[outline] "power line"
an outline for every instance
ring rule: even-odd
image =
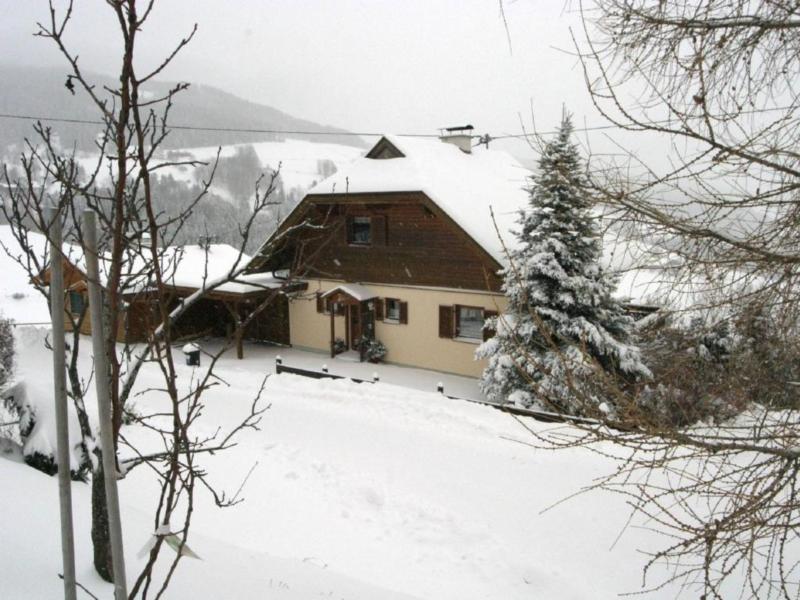
[[[350,132],[344,131],[340,132],[324,131],[292,130],[286,130],[251,128],[219,127],[207,127],[191,125],[169,125],[168,128],[174,130],[202,131],[209,132],[252,133],[295,135],[355,136],[372,137],[381,137],[384,133],[366,132]],[[86,125],[105,125],[105,122],[97,120],[29,115],[0,113],[0,118],[19,120],[26,120]],[[430,138],[438,138],[438,134],[404,133],[394,135],[405,137]]]
[[[220,127],[207,127],[192,125],[169,125],[169,129],[175,130],[232,133],[252,133],[286,135],[341,136],[364,137],[382,137],[385,133],[377,132],[342,132],[302,130],[287,130],[252,128]],[[24,120],[37,121],[84,125],[105,125],[105,122],[97,120],[4,113],[0,113],[0,118],[16,120]],[[487,141],[493,141],[509,139],[523,139],[545,135],[556,135],[557,130],[551,131],[517,134],[508,134],[496,136],[487,135]],[[609,124],[574,128],[574,132],[585,132],[618,129],[623,130],[620,126]],[[791,106],[760,109],[739,112],[740,115],[751,115],[790,110],[797,107]],[[407,133],[395,133],[400,137],[427,138],[439,138],[439,134]],[[668,124],[674,122],[674,118],[649,122],[654,125]],[[692,118],[702,118],[701,114]],[[478,138],[483,136],[472,136]]]
[[[550,131],[519,134],[509,134],[498,136],[491,136],[490,141],[509,139],[520,139],[545,135],[554,135],[560,132],[557,130]],[[754,109],[737,113],[737,115],[748,115],[759,114],[789,110],[797,108],[796,106],[786,106],[761,109]],[[573,131],[580,132],[584,132],[615,129],[624,130],[624,127],[609,124],[605,125],[589,126],[581,128],[574,128]],[[676,119],[663,119],[654,121],[644,122],[645,124],[656,125],[663,125],[676,122]],[[693,115],[688,118],[700,119],[705,117],[704,115]]]

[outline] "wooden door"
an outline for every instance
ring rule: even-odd
[[[357,343],[361,337],[362,333],[362,324],[360,311],[360,307],[358,304],[348,305],[349,317],[349,331],[350,337],[349,341],[351,349],[357,349]]]

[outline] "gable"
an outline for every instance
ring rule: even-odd
[[[453,220],[423,193],[419,192],[337,195],[308,195],[274,238],[269,256],[261,255],[253,263],[256,270],[291,268],[297,276],[339,279],[367,283],[439,287],[443,288],[498,291],[500,283],[497,273],[501,266]],[[368,244],[356,243],[350,238],[348,223],[355,218],[368,219],[371,225],[380,229]],[[311,227],[297,227],[306,222]]]
[[[406,156],[391,142],[383,136],[370,151],[365,155],[367,159],[387,159],[402,158]]]
[[[502,264],[506,262],[506,249],[514,246],[516,239],[509,231],[514,227],[519,210],[528,204],[526,185],[531,172],[505,152],[478,147],[468,154],[454,145],[437,140],[384,136],[364,157],[341,169],[309,190],[308,195],[345,195],[376,193],[417,192],[423,193],[451,218],[477,243],[497,261]],[[392,159],[375,159],[370,157],[383,157]]]

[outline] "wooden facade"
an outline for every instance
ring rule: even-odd
[[[281,230],[287,230],[305,222],[315,228],[297,228],[282,247],[270,257],[262,260],[258,270],[292,269],[296,275],[304,277],[321,277],[345,281],[492,291],[499,292],[501,281],[497,274],[500,265],[422,192],[403,192],[342,195],[308,195],[298,209],[281,225]],[[369,243],[352,243],[351,225],[353,218],[369,218],[372,236]]]

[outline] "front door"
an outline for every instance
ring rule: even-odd
[[[358,304],[348,305],[349,317],[349,335],[350,348],[355,350],[362,334],[360,307]]]

